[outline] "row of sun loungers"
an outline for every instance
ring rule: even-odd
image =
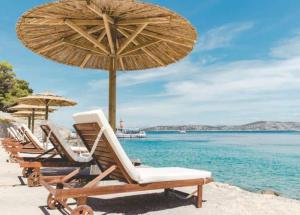
[[[202,207],[202,187],[213,180],[210,172],[201,170],[173,167],[155,168],[138,166],[130,160],[101,110],[75,114],[73,117],[75,122],[74,127],[81,140],[85,147],[79,149],[70,146],[61,135],[58,128],[52,122],[46,122],[40,126],[46,137],[47,142],[51,143],[52,147],[43,148],[44,145],[36,138],[25,125],[15,126],[8,129],[9,137],[2,141],[3,146],[10,155],[11,161],[18,162],[23,169],[23,176],[27,178],[28,186],[32,187],[42,185],[49,191],[47,202],[48,207],[52,209],[63,207],[73,215],[82,214],[93,214],[92,208],[87,205],[87,198],[93,196],[161,189],[164,189],[166,193],[175,188],[190,186],[194,186],[198,189],[190,195],[197,193],[196,202],[196,207]],[[41,168],[46,167],[50,168],[55,167],[73,167],[73,171],[66,175],[47,176],[42,174]],[[80,173],[87,167],[90,167],[95,164],[99,169],[100,173],[96,175],[85,175]],[[75,199],[77,204],[75,208],[68,204],[68,199]],[[108,181],[118,182],[117,184],[103,183]]]

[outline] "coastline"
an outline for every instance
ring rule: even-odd
[[[89,198],[89,203],[93,208],[96,214],[157,214],[161,215],[182,214],[199,214],[214,215],[218,214],[231,215],[249,214],[250,215],[264,215],[266,214],[275,215],[279,214],[284,215],[295,215],[299,214],[300,208],[300,201],[278,196],[253,193],[232,185],[215,182],[204,186],[204,199],[203,208],[199,209],[195,208],[190,200],[182,200],[175,197],[175,195],[170,195],[167,199],[164,195],[162,190],[145,192],[94,197]],[[21,169],[18,164],[10,163],[5,162],[9,155],[0,147],[0,207],[3,214],[51,214],[49,215],[63,214],[58,210],[48,210],[46,205],[47,191],[43,187],[33,188],[26,187],[26,180],[21,177]],[[195,188],[190,187],[178,190],[185,192],[192,192]],[[21,185],[23,181],[25,185]]]
[[[186,130],[186,132],[267,132],[265,133],[270,132],[280,132],[278,133],[287,132],[300,132],[300,130]],[[147,130],[147,132],[178,132],[178,130]]]

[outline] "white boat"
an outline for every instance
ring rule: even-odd
[[[146,136],[146,132],[139,129],[125,129],[124,121],[122,119],[120,122],[120,129],[119,127],[116,131],[116,136],[119,138],[145,138]]]
[[[186,132],[186,130],[179,130],[178,132],[182,134],[185,134]]]
[[[134,129],[117,129],[116,134],[117,137],[120,138],[145,138],[146,136],[146,132],[142,131],[138,129],[132,130]]]

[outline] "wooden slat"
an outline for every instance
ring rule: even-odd
[[[64,25],[65,23],[65,19],[59,18],[60,19],[46,18],[27,18],[29,17],[25,18],[24,19],[25,24],[36,25]],[[71,22],[79,26],[86,26],[86,25],[90,26],[101,25],[99,26],[104,25],[103,20],[97,19],[70,19]]]
[[[87,5],[87,9],[88,8],[92,11],[99,16],[103,18],[103,14],[104,15],[98,7],[97,9],[95,5],[91,6],[93,5]],[[107,19],[109,23],[114,24],[114,20],[109,16],[107,14]]]
[[[119,60],[120,64],[122,70],[125,71],[125,64],[124,66],[123,58],[121,56],[117,56],[118,60]],[[120,47],[118,38],[116,38],[116,43],[117,49],[118,51]]]
[[[174,39],[170,36],[167,36],[156,33],[149,31],[145,30],[140,34],[151,37],[155,39],[161,40],[172,43],[178,45],[188,47],[188,48],[192,48],[193,46],[194,45],[189,42],[185,42],[184,38],[180,38],[183,40]],[[130,26],[119,26],[118,29],[120,28],[126,30],[131,31],[135,31],[135,28]]]
[[[89,34],[95,33],[105,28],[103,27],[105,26],[95,26],[89,29],[86,29],[86,32]],[[82,37],[82,35],[77,33],[77,32],[71,36],[64,38],[71,41],[72,41],[76,40]]]
[[[108,16],[109,15],[104,14],[103,17],[104,24],[106,32],[106,34],[108,38],[109,46],[110,46],[111,54],[115,54],[115,48],[112,36],[112,34],[110,26],[108,19],[109,19]]]
[[[161,41],[162,40],[155,40],[157,39],[143,43],[140,44],[131,48],[125,49],[121,54],[121,56],[125,56],[140,49],[145,48],[152,45],[157,43]]]
[[[87,51],[91,52],[95,54],[101,55],[105,55],[105,53],[100,51],[99,49],[94,49],[96,48],[84,46],[78,43],[74,42],[73,42],[69,40],[64,39],[63,41],[64,43],[77,48]]]
[[[147,23],[152,24],[166,24],[170,23],[170,17],[154,17],[152,18],[148,18],[132,19],[127,19],[121,20],[117,22],[117,25],[138,25]]]
[[[84,68],[87,63],[92,56],[91,54],[88,54],[84,59],[80,66],[82,68]],[[105,29],[104,31],[102,31],[97,40],[100,44],[102,40],[106,34],[106,33]]]
[[[97,124],[95,123],[83,123],[81,124],[77,124],[73,125],[77,127],[76,128],[80,130],[81,134],[82,133],[86,131],[92,131],[96,133],[100,131],[100,130]]]
[[[145,48],[141,48],[141,50],[142,50],[150,57],[155,61],[162,66],[163,66],[166,64],[164,63],[157,57],[151,53],[148,49],[144,47]],[[125,30],[118,28],[118,31],[124,35],[124,36],[128,38],[129,36],[129,35]],[[132,41],[135,45],[139,45],[140,43],[138,41],[134,40]]]
[[[117,54],[120,54],[134,39],[145,29],[148,24],[149,23],[145,23],[141,25],[137,27],[137,28],[134,33],[132,33],[128,38],[127,36],[127,40],[122,44],[121,45],[117,52]]]
[[[118,159],[104,135],[103,137],[103,141],[97,147],[98,152],[94,152],[93,156],[97,161],[100,165],[102,171],[104,171],[112,165],[117,165],[117,166],[121,173],[119,176],[115,175],[118,179],[124,181],[128,181],[130,184],[132,181],[125,170],[121,163]],[[81,129],[80,128],[87,130],[94,128],[94,130],[99,132],[100,128],[99,125],[94,123],[95,124],[78,124],[74,125],[75,128],[81,138],[83,142],[90,151],[94,143],[95,142],[91,140],[95,140],[98,133],[93,137],[90,137],[90,140],[86,140],[85,136],[83,134]],[[105,156],[102,157],[100,152],[98,151],[102,151],[102,150],[106,151]]]
[[[160,182],[145,184],[139,185],[141,184],[129,184],[121,185],[101,186],[89,188],[77,188],[61,190],[61,192],[57,192],[56,195],[57,198],[73,198],[85,196],[91,196],[102,195],[119,193],[134,192],[150,190],[162,189],[169,188],[193,186],[201,185],[205,184],[205,180],[203,179],[194,179],[190,180],[180,180],[176,181]]]
[[[65,24],[67,25],[75,31],[82,35],[85,38],[97,47],[104,52],[104,53],[109,54],[109,53],[106,48],[105,46],[100,43],[93,37],[89,34],[74,23],[71,20],[67,19],[66,21],[65,19]]]
[[[86,188],[90,187],[94,187],[97,183],[108,175],[112,173],[112,172],[118,167],[114,165],[112,166],[106,170],[94,179],[84,186]]]
[[[61,40],[54,42],[40,48],[35,51],[40,54],[48,51],[52,49],[54,49],[64,44],[63,41],[64,40]]]

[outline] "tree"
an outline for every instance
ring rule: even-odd
[[[8,107],[16,103],[16,100],[21,97],[27,96],[33,92],[31,88],[30,89],[29,84],[27,81],[18,79],[17,80],[15,72],[13,72],[13,66],[8,63],[9,62],[3,61],[1,62],[0,63],[0,111],[6,111]]]

